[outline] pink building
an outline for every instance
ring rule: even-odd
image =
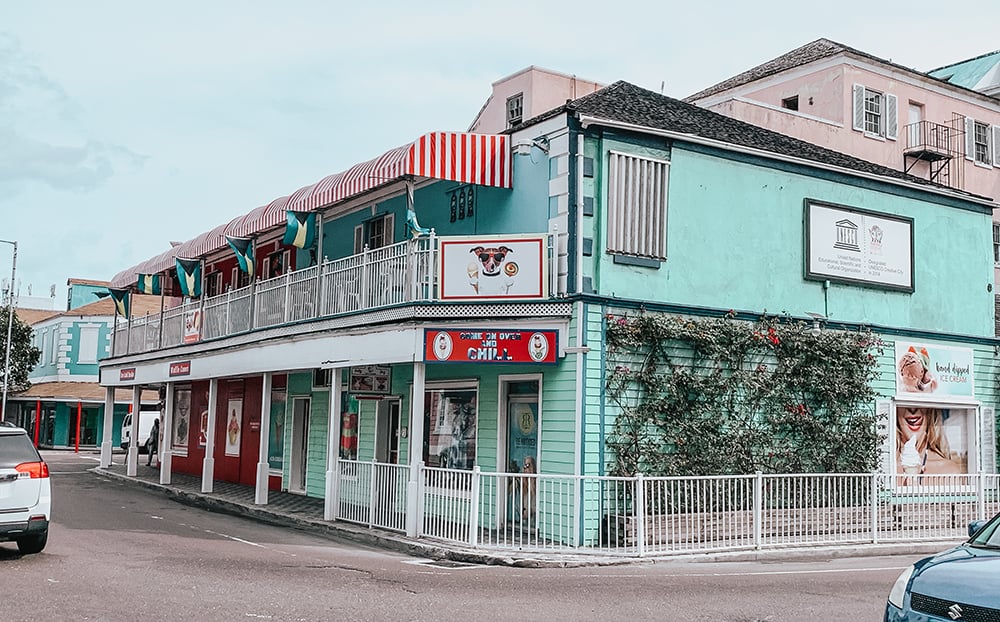
[[[574,100],[602,88],[603,84],[535,66],[530,66],[493,83],[491,93],[467,131],[477,133],[498,133],[565,104],[569,100]]]
[[[944,67],[934,72],[937,78],[826,39],[819,39],[701,91],[685,99],[701,107],[819,145],[994,200],[1000,199],[1000,99],[989,95],[992,87],[978,90],[955,83],[955,76]],[[994,264],[997,269],[995,281],[1000,280],[1000,214],[994,214]],[[981,84],[992,84],[992,77],[977,78]],[[970,65],[969,60],[953,66]]]

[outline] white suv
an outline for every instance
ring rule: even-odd
[[[48,467],[32,443],[25,429],[0,426],[0,541],[15,541],[21,554],[31,554],[41,552],[46,545],[51,511],[51,490]]]

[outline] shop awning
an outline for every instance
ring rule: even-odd
[[[509,142],[509,136],[446,132],[434,132],[421,136],[418,140],[388,152],[372,160],[354,166],[346,171],[328,176],[313,186],[311,190],[290,201],[287,209],[295,211],[310,211],[321,208],[407,176],[445,180],[510,189],[512,182]]]

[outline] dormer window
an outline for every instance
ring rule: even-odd
[[[523,92],[508,98],[506,104],[507,127],[511,127],[522,122],[523,118]]]

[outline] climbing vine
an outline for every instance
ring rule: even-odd
[[[607,353],[607,398],[618,410],[614,428],[607,442],[614,455],[613,473],[619,475],[703,475],[748,473],[867,472],[876,468],[881,440],[876,428],[873,381],[878,378],[877,357],[882,353],[883,342],[869,331],[812,330],[812,324],[769,315],[756,322],[738,320],[733,313],[721,318],[694,318],[664,314],[644,313],[633,315],[610,314],[606,317]]]

